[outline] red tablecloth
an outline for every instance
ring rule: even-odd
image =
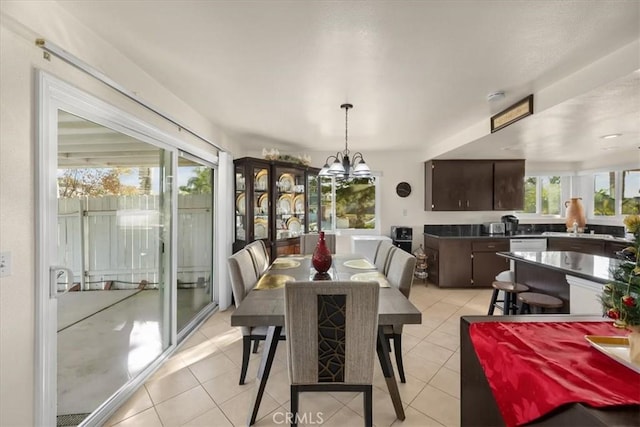
[[[626,335],[626,331],[614,328],[610,322],[534,322],[528,323],[506,322],[483,322],[470,325],[470,336],[477,354],[504,420],[508,426],[522,425],[534,420],[565,404],[579,402],[595,407],[640,404],[640,375],[591,347],[585,339],[584,335],[601,335],[605,336]]]

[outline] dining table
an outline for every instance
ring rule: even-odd
[[[378,316],[378,335],[376,352],[394,408],[396,417],[401,420],[405,419],[404,411],[389,353],[389,346],[383,331],[384,326],[411,324],[420,324],[422,320],[421,312],[395,287],[391,285],[383,274],[377,271],[375,265],[369,260],[360,254],[341,254],[332,256],[332,265],[327,273],[319,273],[313,268],[310,255],[293,255],[276,258],[270,265],[267,271],[261,276],[253,290],[246,296],[231,316],[231,325],[252,327],[265,326],[268,330],[257,376],[257,383],[249,416],[248,425],[255,423],[275,355],[280,336],[285,323],[284,284],[289,281],[306,281],[323,280],[346,281],[373,280],[380,284]]]

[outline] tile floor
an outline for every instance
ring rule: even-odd
[[[260,353],[252,356],[246,385],[239,386],[238,381],[241,361],[241,333],[229,324],[232,309],[215,314],[194,333],[163,367],[114,414],[106,425],[127,426],[246,426]],[[404,362],[407,384],[398,384],[407,415],[404,423],[396,419],[381,371],[377,362],[374,378],[374,425],[379,426],[458,426],[460,422],[459,318],[463,315],[485,315],[491,295],[491,289],[441,289],[435,286],[415,283],[410,300],[423,312],[423,324],[405,326],[403,337]],[[362,396],[355,393],[302,393],[299,411],[308,414],[307,425],[340,426],[363,426]],[[280,344],[261,406],[256,426],[285,425],[284,417],[289,407],[289,386],[286,365],[285,346]]]

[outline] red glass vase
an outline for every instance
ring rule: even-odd
[[[331,253],[326,244],[324,232],[320,232],[318,242],[312,256],[312,263],[314,267],[318,273],[326,273],[331,266],[332,262],[332,257]]]

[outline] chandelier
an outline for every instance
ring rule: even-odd
[[[345,109],[345,150],[334,155],[330,156],[326,159],[325,164],[318,174],[321,176],[331,176],[342,177],[346,176],[359,177],[367,177],[371,176],[371,171],[360,152],[356,152],[350,160],[350,151],[348,148],[348,110],[354,106],[351,104],[343,104],[339,107]],[[329,162],[333,160],[331,164]]]

